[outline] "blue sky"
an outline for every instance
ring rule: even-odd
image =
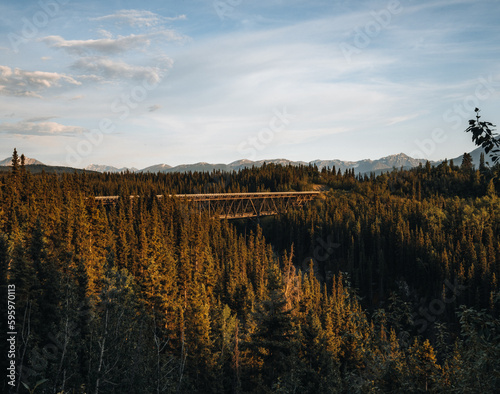
[[[227,163],[244,158],[255,160],[277,158],[308,161],[316,159],[375,159],[400,152],[433,160],[455,157],[475,148],[464,131],[476,105],[481,108],[484,119],[498,124],[500,116],[500,2],[459,0],[321,1],[247,0],[149,1],[6,0],[0,6],[0,159],[11,155],[13,148],[45,163],[83,167],[91,163],[142,168],[163,162],[171,165],[199,162]]]

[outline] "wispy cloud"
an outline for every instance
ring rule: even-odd
[[[160,162],[229,161],[242,158],[236,149],[242,141],[258,138],[263,129],[268,129],[275,112],[285,107],[295,118],[262,149],[261,158],[278,157],[305,160],[319,157],[350,159],[375,158],[402,151],[409,153],[415,149],[415,141],[429,138],[433,129],[439,128],[449,132],[449,143],[439,145],[431,158],[450,157],[471,148],[470,138],[456,127],[461,118],[466,127],[469,112],[478,104],[487,118],[494,122],[500,96],[499,53],[500,26],[495,19],[500,10],[500,2],[471,0],[401,1],[401,12],[389,14],[389,0],[351,1],[344,0],[278,1],[220,1],[233,9],[227,18],[220,19],[212,1],[195,3],[155,0],[148,4],[149,11],[141,10],[145,3],[136,0],[112,2],[89,1],[61,9],[60,16],[27,41],[17,57],[3,56],[0,71],[0,99],[9,131],[2,125],[0,149],[16,130],[22,135],[30,132],[41,137],[29,137],[29,144],[36,149],[43,140],[51,140],[50,153],[76,141],[64,122],[93,130],[103,117],[112,119],[125,138],[108,135],[88,160],[137,160],[136,166],[147,165],[151,159]],[[159,80],[168,71],[168,78],[162,79],[141,103],[122,121],[111,104],[128,94],[145,79]],[[5,12],[7,27],[20,34],[24,18],[32,22],[33,11],[22,2],[12,2],[14,12]],[[356,48],[350,63],[341,48],[343,42]],[[11,47],[8,30],[0,38],[0,50]],[[47,114],[64,114],[65,119],[47,118]],[[38,68],[27,72],[25,64],[39,64]],[[28,97],[41,97],[34,106]],[[64,135],[59,140],[45,135]],[[477,103],[477,87],[482,99]]]
[[[63,84],[80,85],[81,83],[70,76],[54,72],[34,71],[28,71],[17,68],[13,69],[7,66],[0,66],[0,95],[9,96],[41,97],[40,92],[47,89],[60,86]]]
[[[84,96],[86,95],[77,95],[72,97],[68,100],[71,101],[75,101],[80,100],[86,97]]]
[[[137,66],[128,64],[122,61],[118,61],[103,57],[86,57],[80,59],[73,64],[71,68],[102,78],[107,81],[114,79],[123,79],[157,81],[161,79],[161,75],[171,68],[173,64],[172,60],[168,58],[163,58],[160,64],[154,67]]]
[[[130,50],[139,48],[143,49],[150,46],[152,39],[171,41],[180,41],[186,39],[173,30],[166,29],[154,33],[124,36],[119,36],[115,38],[106,37],[106,38],[82,40],[67,40],[60,36],[48,36],[40,39],[50,47],[64,50],[71,54],[83,56],[95,53],[110,55],[118,54],[126,52]]]
[[[186,15],[180,15],[173,17],[167,17],[145,10],[136,10],[132,9],[130,10],[120,10],[113,14],[92,18],[93,21],[112,21],[134,27],[152,27],[174,21],[182,20],[186,20]]]
[[[57,118],[57,116],[45,116],[41,117],[33,117],[25,120],[25,122],[31,123],[44,122],[48,121],[52,119]]]
[[[415,118],[421,115],[421,113],[414,113],[416,114],[412,114],[404,115],[400,116],[391,118],[388,119],[387,124],[388,126],[396,124],[410,120]]]
[[[69,126],[51,121],[46,121],[52,118],[51,117],[41,118],[33,118],[13,123],[9,123],[5,122],[0,124],[0,133],[7,134],[29,136],[75,136],[83,133],[87,129],[76,126]]]

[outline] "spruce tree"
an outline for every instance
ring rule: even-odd
[[[298,345],[297,338],[297,330],[292,317],[292,310],[287,307],[287,301],[285,297],[281,275],[276,265],[271,265],[269,275],[269,297],[258,304],[253,317],[257,323],[257,330],[252,336],[252,340],[249,345],[256,356],[262,360],[261,376],[263,385],[268,388],[284,382],[290,383],[293,378],[293,373],[298,373],[295,369],[296,365]]]
[[[12,166],[11,168],[14,175],[17,175],[19,171],[19,158],[16,147],[14,149],[11,162]]]
[[[466,172],[472,171],[473,168],[472,157],[469,153],[465,152],[463,155],[461,166],[461,169],[464,171],[468,171]]]

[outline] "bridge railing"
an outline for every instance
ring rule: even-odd
[[[255,217],[285,213],[292,207],[299,207],[312,200],[321,193],[317,191],[305,191],[303,192],[268,192],[246,193],[225,193],[203,194],[184,194],[168,195],[169,198],[175,198],[194,207],[201,212],[207,212],[211,216],[229,219]],[[95,197],[96,201],[106,204],[115,204],[119,201],[119,196],[101,196]],[[135,195],[129,197],[133,199],[140,197]],[[156,198],[163,198],[163,195],[157,195]]]

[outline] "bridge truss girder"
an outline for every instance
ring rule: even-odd
[[[296,192],[270,193],[232,193],[210,194],[186,195],[176,195],[175,197],[188,204],[201,212],[206,212],[211,216],[217,217],[223,219],[231,219],[255,217],[274,215],[284,213],[292,208],[301,206],[310,201],[320,193],[316,192]]]
[[[314,199],[321,192],[312,191],[308,192],[269,192],[245,193],[193,194],[169,195],[170,198],[176,198],[182,203],[187,204],[201,212],[207,212],[211,216],[223,219],[231,219],[257,217],[273,215],[285,213],[292,208],[301,207],[306,203]],[[115,204],[119,201],[119,196],[99,196],[94,199],[104,205]],[[133,200],[141,197],[135,195],[129,197]],[[157,195],[156,198],[163,198],[163,195]]]

